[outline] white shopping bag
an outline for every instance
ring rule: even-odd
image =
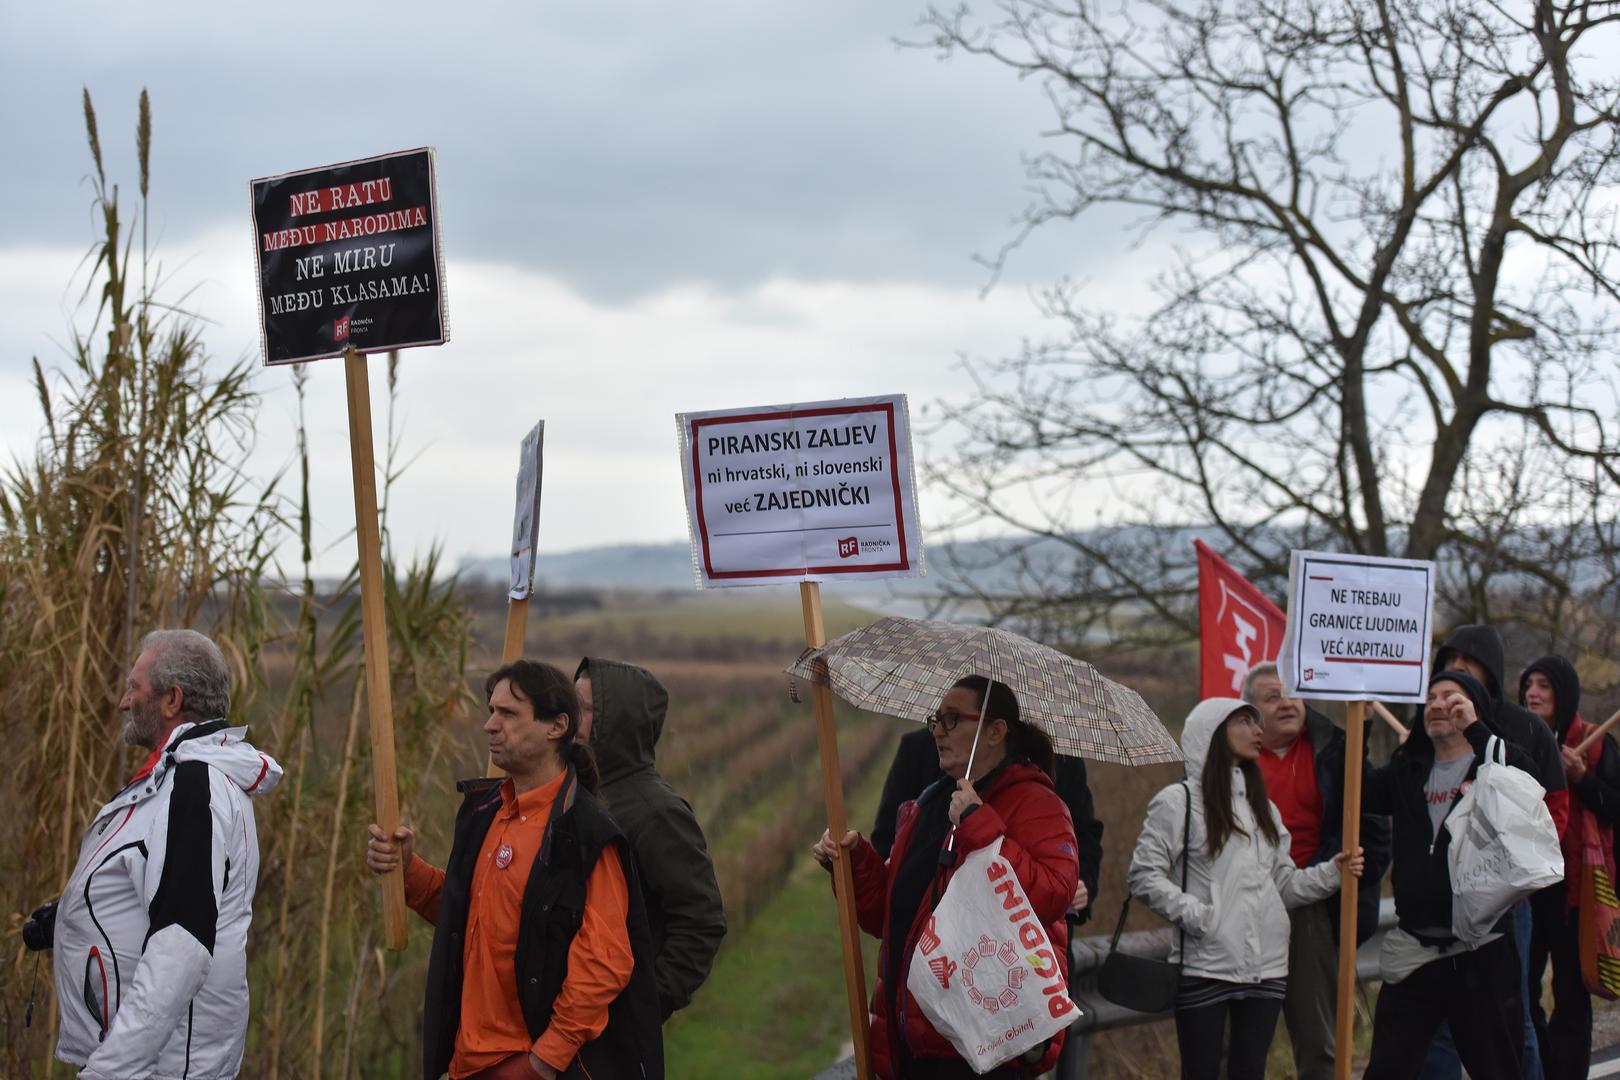
[[[1544,801],[1545,790],[1530,774],[1506,764],[1503,740],[1493,735],[1488,742],[1486,762],[1479,767],[1474,781],[1443,824],[1452,835],[1449,851],[1449,867],[1453,896],[1452,930],[1458,939],[1470,944],[1480,943],[1501,916],[1526,895],[1564,878],[1563,858],[1555,826]]]
[[[1066,967],[1030,905],[1010,863],[1000,855],[1001,839],[964,857],[923,931],[911,961],[906,985],[931,1025],[948,1039],[977,1073],[984,1073],[1053,1037],[1080,1015],[1067,993]]]

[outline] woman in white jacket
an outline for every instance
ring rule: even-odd
[[[1239,699],[1205,699],[1187,716],[1181,739],[1188,780],[1165,787],[1150,803],[1128,874],[1129,891],[1181,930],[1171,956],[1182,964],[1175,1011],[1182,1080],[1212,1080],[1221,1074],[1223,1042],[1227,1042],[1227,1080],[1261,1080],[1283,999],[1288,963],[1290,923],[1285,910],[1325,898],[1338,891],[1344,854],[1302,871],[1289,858],[1289,834],[1267,796],[1258,762],[1261,744],[1258,712]],[[1359,848],[1349,867],[1359,877],[1363,860]],[[1186,889],[1182,889],[1184,850]]]

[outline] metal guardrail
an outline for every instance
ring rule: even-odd
[[[1097,974],[1109,952],[1109,935],[1074,938],[1070,945],[1071,965],[1070,993],[1082,1012],[1068,1030],[1068,1038],[1057,1066],[1048,1076],[1058,1080],[1086,1080],[1090,1038],[1094,1033],[1171,1019],[1171,1013],[1142,1013],[1116,1004],[1102,997],[1097,990]],[[1393,899],[1386,897],[1381,900],[1377,932],[1359,947],[1357,955],[1357,977],[1361,982],[1378,978],[1378,957],[1385,932],[1397,925]],[[1120,949],[1127,954],[1153,959],[1168,960],[1173,931],[1169,928],[1132,932],[1121,935]],[[855,1075],[852,1059],[846,1059],[816,1076],[813,1080],[841,1080]]]
[[[1086,1080],[1090,1037],[1094,1033],[1169,1019],[1172,1013],[1142,1013],[1110,1002],[1097,991],[1097,974],[1109,952],[1109,936],[1089,936],[1071,941],[1071,966],[1070,994],[1081,1008],[1081,1016],[1071,1025],[1063,1053],[1052,1075],[1057,1080]],[[1386,897],[1381,901],[1377,932],[1359,947],[1357,955],[1357,978],[1362,981],[1377,979],[1379,953],[1385,932],[1397,925],[1393,899]],[[1161,960],[1168,959],[1173,931],[1167,927],[1148,931],[1139,931],[1123,934],[1120,940],[1120,950],[1132,955]]]

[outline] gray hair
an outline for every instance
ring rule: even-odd
[[[1281,679],[1276,662],[1266,661],[1257,664],[1249,670],[1245,677],[1242,685],[1241,696],[1244,701],[1252,705],[1258,705],[1254,692],[1254,684],[1258,678],[1268,676]]]
[[[181,716],[192,721],[201,722],[227,717],[230,707],[230,683],[229,672],[222,651],[207,637],[193,629],[151,631],[140,642],[140,653],[152,652],[150,679],[152,693],[159,697],[171,687],[178,687],[182,694]]]

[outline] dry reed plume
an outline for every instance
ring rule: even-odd
[[[232,721],[252,723],[256,742],[288,765],[288,785],[259,809],[262,867],[250,955],[254,1016],[248,1053],[272,1077],[396,1074],[414,1061],[424,936],[399,958],[384,958],[373,944],[378,892],[361,865],[359,838],[371,816],[366,741],[352,738],[354,704],[363,700],[355,577],[321,594],[311,573],[309,447],[302,424],[303,375],[292,374],[299,391],[298,495],[290,500],[247,469],[260,402],[254,381],[282,375],[260,373],[249,357],[225,364],[209,359],[186,293],[177,297],[145,241],[152,144],[151,104],[142,93],[136,134],[140,198],[131,222],[106,176],[93,104],[87,90],[83,99],[98,233],[81,266],[80,312],[59,368],[33,363],[44,429],[36,449],[0,474],[0,725],[14,756],[0,783],[0,805],[22,809],[0,819],[0,874],[12,931],[35,905],[58,894],[92,812],[120,787],[132,761],[117,735],[117,703],[134,646],[148,629],[192,625],[214,636],[233,667]],[[402,795],[406,813],[441,781],[449,722],[465,713],[468,614],[434,552],[400,572],[385,552],[386,595]],[[38,973],[13,932],[0,985],[0,1076],[50,1076],[55,1012],[47,963]],[[390,414],[383,489],[396,477],[400,435],[393,423],[399,363],[389,362]],[[273,553],[296,527],[303,574],[287,587]],[[31,1026],[23,1026],[29,995],[37,996]]]

